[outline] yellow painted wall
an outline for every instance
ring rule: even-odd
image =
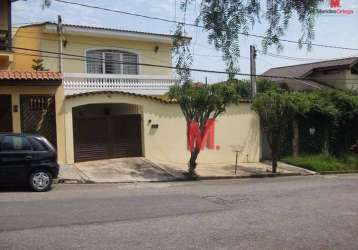
[[[346,75],[347,81],[345,87],[347,89],[353,89],[358,90],[358,74],[352,74],[351,71],[347,71],[347,77]],[[353,79],[353,81],[351,80],[347,80],[349,79]]]
[[[13,47],[24,48],[36,50],[41,50],[41,41],[40,39],[42,35],[41,32],[42,28],[39,26],[31,26],[24,28],[19,28],[16,32],[13,38]],[[29,51],[17,49],[13,49],[14,53],[14,61],[11,68],[12,70],[23,71],[32,71],[33,59],[38,59],[41,53],[34,51]]]
[[[7,86],[3,84],[0,87],[0,94],[6,94],[12,96],[12,105],[18,105],[18,112],[13,112],[12,115],[13,128],[13,132],[21,132],[21,117],[20,95],[29,95],[54,94],[56,102],[55,104],[56,108],[56,118],[57,140],[57,145],[58,157],[59,163],[65,163],[65,153],[64,116],[64,91],[62,86],[57,87],[49,86]]]
[[[328,84],[336,88],[343,89],[358,89],[358,75],[356,74],[352,74],[350,70],[346,69],[344,70],[339,70],[339,72],[332,74],[323,74],[323,72],[317,72],[313,73],[310,77],[319,79],[318,80],[318,82],[323,82]],[[355,79],[352,81],[347,79]]]
[[[170,44],[138,41],[124,40],[113,38],[104,38],[67,35],[65,38],[67,44],[63,51],[64,54],[72,54],[82,56],[86,56],[86,50],[93,49],[119,49],[125,51],[133,52],[138,54],[140,63],[150,64],[171,65],[171,48]],[[58,39],[56,34],[50,34],[41,32],[41,26],[29,26],[31,27],[22,28],[18,30],[14,38],[14,43],[19,47],[23,47],[39,49],[41,50],[58,52]],[[65,58],[69,56],[64,56],[63,65],[64,63],[64,68],[63,72],[70,73],[86,73],[86,63],[79,60],[70,60]],[[145,75],[171,75],[172,71],[169,69],[144,66],[140,66],[140,74]],[[19,56],[15,59],[21,61],[15,64],[15,69],[27,70],[31,70],[32,63],[28,63],[30,59],[25,59],[24,56]],[[44,58],[44,66],[52,71],[58,71],[58,58]],[[157,54],[154,50],[155,46],[160,46]]]
[[[1,0],[0,3],[0,30],[8,30],[8,0]]]
[[[178,104],[166,104],[140,97],[129,96],[117,94],[108,95],[104,94],[84,96],[66,99],[65,106],[66,150],[66,162],[70,164],[74,163],[73,125],[72,114],[72,109],[75,107],[88,104],[105,103],[125,103],[139,105],[142,107],[143,117],[143,138],[144,156],[149,160],[160,163],[177,164],[185,164],[189,158],[189,153],[186,147],[186,123]],[[247,103],[242,103],[238,106],[232,106],[228,108],[227,112],[218,118],[215,133],[215,143],[221,146],[219,150],[206,150],[200,153],[198,160],[199,163],[218,163],[229,164],[235,163],[235,154],[232,147],[239,146],[243,146],[243,152],[238,159],[242,162],[258,162],[261,154],[260,147],[260,130],[258,118]],[[151,124],[159,124],[159,129],[152,129],[148,121],[151,120]]]

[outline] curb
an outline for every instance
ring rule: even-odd
[[[302,174],[298,173],[280,173],[272,174],[274,173],[269,173],[267,174],[257,174],[245,176],[207,176],[201,177],[199,176],[197,180],[211,180],[230,179],[242,179],[255,178],[259,178],[276,177],[282,177],[299,176],[303,176]]]
[[[54,184],[118,184],[143,183],[157,183],[180,182],[198,181],[209,180],[217,180],[234,179],[238,179],[261,178],[285,177],[298,176],[305,176],[299,173],[278,173],[274,174],[272,173],[268,173],[266,174],[258,174],[243,176],[200,176],[195,179],[189,178],[174,178],[170,180],[156,181],[139,181],[117,182],[96,182],[87,180],[83,180],[63,179],[54,180]]]
[[[358,170],[348,170],[346,171],[327,171],[317,172],[321,175],[326,175],[341,174],[347,174],[358,173]]]
[[[81,180],[75,179],[57,179],[52,182],[55,184],[87,184],[86,182]]]
[[[144,159],[147,163],[152,164],[153,167],[164,172],[173,178],[174,178],[175,181],[182,180],[186,180],[186,178],[182,178],[175,176],[176,175],[172,173],[166,169],[160,166],[160,165],[145,158]]]

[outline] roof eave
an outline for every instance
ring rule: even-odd
[[[149,42],[147,41],[169,44],[173,44],[173,37],[164,35],[151,34],[147,34],[138,32],[125,31],[105,29],[100,28],[82,27],[77,27],[69,25],[68,26],[64,25],[64,34],[71,35],[76,35],[93,37],[108,38],[113,38],[129,40],[142,41]],[[49,33],[57,33],[57,29],[56,25],[47,22],[44,26],[44,32]]]

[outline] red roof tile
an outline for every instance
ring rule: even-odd
[[[31,71],[26,72],[14,71],[0,71],[0,80],[62,80],[63,77],[61,73],[45,71]]]

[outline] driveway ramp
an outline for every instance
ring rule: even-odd
[[[171,181],[175,179],[175,177],[157,165],[142,157],[138,157],[134,158],[123,158],[106,160],[94,161],[79,163],[74,165],[81,174],[82,178],[86,180],[86,182],[99,183],[117,183],[140,182],[150,182],[167,181]]]

